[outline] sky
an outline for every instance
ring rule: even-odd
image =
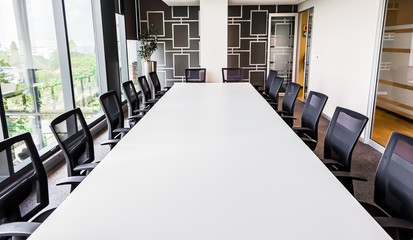
[[[56,47],[56,40],[52,4],[52,0],[26,0],[30,35],[33,48],[40,47]],[[92,17],[91,2],[87,0],[66,0],[65,4],[69,37],[69,39],[73,40],[80,45],[87,45],[94,44],[93,41],[94,35]],[[18,39],[14,7],[13,1],[26,1],[24,0],[0,0],[0,41],[1,47],[8,47],[12,41],[18,42]]]

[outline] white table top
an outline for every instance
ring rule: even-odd
[[[88,239],[174,239],[178,240],[209,239],[390,239],[383,229],[378,225],[317,158],[249,84],[176,84],[109,154],[83,182],[39,228],[30,238],[43,240]]]

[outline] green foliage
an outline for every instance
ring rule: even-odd
[[[4,67],[10,67],[10,66],[5,60],[0,58],[0,83],[10,83],[10,76],[4,71]]]
[[[7,126],[9,130],[9,134],[12,136],[18,135],[28,131],[31,132],[31,122],[29,118],[27,117],[23,117],[13,118],[6,116],[7,122]]]
[[[72,73],[72,75],[74,80],[78,80],[87,79],[97,74],[96,69],[96,55],[94,54],[71,53]]]
[[[149,29],[146,29],[142,31],[139,37],[140,45],[141,43],[140,49],[138,53],[139,56],[149,62],[151,57],[154,52],[155,52],[157,48],[157,43],[156,30],[153,26]]]
[[[32,90],[24,79],[25,71],[20,59],[18,45],[13,41],[9,48],[5,51],[0,50],[0,83],[13,83],[17,85],[16,92],[4,98],[4,107],[6,111],[7,124],[9,133],[11,136],[28,131],[32,132],[36,123],[32,116],[35,102],[32,94]],[[38,89],[40,97],[37,102],[41,107],[41,117],[42,121],[54,118],[56,114],[64,111],[63,96],[63,91],[60,72],[59,56],[56,49],[51,55],[47,56],[34,55],[33,60],[36,70],[36,85],[33,87]],[[78,46],[72,39],[69,44],[70,48],[73,82],[75,90],[76,105],[93,117],[94,113],[100,112],[100,105],[98,99],[99,95],[95,53],[82,53],[78,52]],[[44,143],[48,143],[48,138],[54,139],[54,137],[43,134]],[[8,75],[4,68],[10,68],[14,75]]]

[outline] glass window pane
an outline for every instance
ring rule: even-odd
[[[0,2],[0,57],[0,79],[4,102],[9,136],[13,136],[27,131],[31,132],[36,146],[40,150],[55,141],[53,136],[48,126],[52,119],[64,111],[60,72],[52,6],[52,0],[34,0],[18,1],[6,0]]]
[[[92,120],[101,113],[101,109],[98,99],[100,92],[97,70],[97,65],[94,34],[94,28],[92,14],[92,5],[90,0],[66,0],[65,3],[66,18],[68,33],[72,71],[74,89],[75,103],[76,107],[81,108],[85,117],[88,122]]]
[[[284,83],[280,91],[284,92],[287,84],[292,80],[292,74],[294,46],[294,39],[295,17],[273,16],[271,18],[271,24],[269,62],[269,69],[278,71],[277,75],[284,78]]]
[[[413,10],[413,5],[411,0],[389,0],[386,12],[386,18],[382,43],[381,60],[379,68],[378,83],[372,135],[372,139],[385,147],[392,131],[400,132],[408,135],[413,136],[413,48],[413,28],[412,30],[413,18],[411,14]]]

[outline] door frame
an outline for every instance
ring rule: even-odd
[[[269,20],[268,27],[268,39],[267,66],[267,73],[269,73],[270,69],[270,64],[271,44],[271,21],[272,17],[294,17],[295,21],[294,26],[294,38],[293,42],[294,42],[293,52],[293,56],[292,77],[292,82],[296,82],[297,81],[296,76],[296,71],[297,51],[297,47],[298,19],[298,13],[270,13],[269,15],[268,22]]]
[[[373,140],[371,134],[372,134],[374,117],[377,90],[378,86],[378,79],[379,75],[381,58],[382,44],[382,40],[385,28],[386,10],[387,0],[380,0],[380,13],[379,17],[377,21],[376,34],[376,39],[374,44],[375,52],[373,57],[372,70],[370,82],[369,99],[367,109],[367,117],[368,115],[370,120],[367,124],[363,135],[363,143],[367,144],[379,151],[383,153],[385,148]]]

